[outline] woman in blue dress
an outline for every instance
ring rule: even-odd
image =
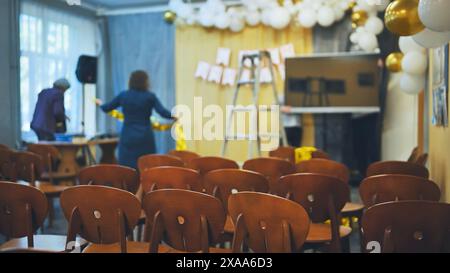
[[[150,87],[149,77],[145,71],[136,71],[131,74],[129,81],[129,90],[122,92],[110,102],[102,105],[100,99],[96,102],[106,114],[107,113],[117,108],[122,107],[122,111],[124,115],[124,122],[119,143],[119,164],[137,169],[137,162],[138,158],[144,155],[156,153],[155,140],[153,131],[150,120],[153,110],[156,110],[162,117],[175,120],[170,111],[163,107],[157,96],[153,92],[149,91]]]

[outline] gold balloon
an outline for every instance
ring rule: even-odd
[[[351,1],[348,5],[347,11],[348,10],[352,10],[356,5],[357,4],[356,1]]]
[[[386,61],[386,65],[387,69],[391,72],[398,72],[402,71],[402,65],[403,53],[399,52],[394,52],[387,56]]]
[[[164,14],[164,20],[168,23],[172,24],[175,20],[176,18],[176,14],[174,12],[170,11],[166,11]]]
[[[397,0],[391,3],[390,3],[386,10],[385,15],[385,23],[387,28],[392,32],[398,35],[403,36],[410,36],[418,33],[422,31],[425,27],[420,20],[418,12],[418,8],[419,0]]]
[[[354,11],[351,16],[352,23],[358,26],[363,26],[366,22],[368,18],[368,14],[366,11],[362,10],[357,10],[359,11]]]

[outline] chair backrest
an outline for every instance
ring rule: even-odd
[[[148,169],[141,173],[141,183],[143,192],[147,193],[154,190],[161,189],[181,189],[197,191],[202,191],[201,178],[198,172],[194,170],[186,168],[176,167],[158,167],[154,168]]]
[[[189,151],[184,151],[171,150],[168,154],[176,157],[182,160],[185,164],[186,165],[193,159],[201,157],[199,154]]]
[[[211,171],[221,169],[239,169],[239,166],[235,161],[228,159],[220,157],[202,157],[191,160],[187,165],[189,168],[197,170],[202,176]]]
[[[116,188],[128,191],[134,194],[136,193],[139,187],[139,177],[137,172],[135,169],[123,166],[117,165],[99,165],[87,167],[80,170],[78,174],[78,181],[80,185],[94,185],[107,186]]]
[[[416,176],[425,178],[429,178],[429,172],[427,168],[421,165],[414,163],[399,161],[384,161],[382,162],[378,162],[371,164],[368,168],[367,173],[367,177],[378,175],[387,174],[399,174]]]
[[[7,149],[0,149],[0,178],[6,180],[13,180],[15,176],[14,173],[15,173],[15,169],[14,156],[13,157],[14,151]]]
[[[184,167],[184,163],[178,158],[173,156],[167,155],[157,155],[151,154],[153,155],[147,155],[143,156],[138,159],[138,166],[139,172],[143,172],[146,169],[155,168],[153,167],[169,166],[180,167]]]
[[[407,161],[407,162],[414,163],[416,160],[419,154],[419,149],[420,148],[417,147],[413,148],[413,149]]]
[[[349,193],[349,186],[344,182],[337,178],[325,175],[304,173],[306,174],[294,174],[285,176],[280,179],[280,183],[286,184],[289,199],[300,204],[305,208],[313,222],[320,223],[338,216],[348,199]]]
[[[228,206],[228,199],[231,194],[244,191],[253,192],[260,192],[267,193],[269,190],[269,181],[261,174],[253,171],[234,169],[223,169],[209,172],[204,176],[204,181],[208,188],[213,190],[209,193],[221,200],[226,210]]]
[[[29,183],[34,186],[36,181],[39,180],[44,170],[43,165],[43,161],[41,156],[30,152],[17,152],[13,154],[13,158],[15,165],[15,179],[25,181]]]
[[[306,239],[309,229],[310,221],[307,213],[303,207],[292,201],[276,196],[268,194],[252,192],[242,192],[231,195],[228,202],[228,210],[236,226],[235,239],[233,246],[234,252],[241,252],[242,244],[245,240],[249,248],[258,253],[266,252],[270,253],[287,252],[296,252],[300,250]]]
[[[288,161],[282,159],[274,158],[258,158],[252,159],[246,161],[243,166],[243,169],[252,171],[257,172],[265,176],[269,181],[270,193],[281,196],[285,196],[286,192],[286,188],[283,184],[279,183],[279,178],[285,175],[294,173],[295,169],[294,165]]]
[[[272,157],[278,158],[285,159],[294,164],[295,164],[295,148],[290,146],[281,146],[276,149],[277,150],[271,151],[269,152],[269,156]]]
[[[450,204],[440,203],[428,201],[399,201],[379,204],[369,208],[365,213],[362,220],[363,245],[367,247],[367,251],[373,251],[369,242],[378,242],[381,246],[380,252],[391,252],[404,253],[408,252],[423,253],[427,253],[450,252]]]
[[[56,160],[60,159],[61,156],[60,153],[56,147],[48,144],[28,144],[27,149],[28,151],[41,156],[42,160],[43,167],[48,171],[54,171],[54,165]]]
[[[0,181],[0,234],[2,234],[8,238],[19,238],[27,236],[28,238],[28,247],[33,247],[33,235],[40,226],[42,226],[48,211],[48,203],[45,194],[36,188],[20,184],[9,182]]]
[[[313,160],[314,158],[321,159],[331,159],[330,155],[325,152],[321,150],[317,150],[313,152],[312,151],[312,156]]]
[[[312,160],[303,161],[297,164],[296,165],[296,171],[299,173],[314,173],[332,176],[337,178],[341,180],[346,183],[349,183],[350,173],[349,169],[345,165],[335,161],[324,159],[310,159]]]
[[[362,201],[366,207],[385,202],[404,200],[418,200],[439,201],[441,193],[439,187],[433,182],[427,179],[415,176],[401,175],[380,175],[366,178],[361,184],[359,190]]]
[[[151,246],[152,252],[156,252],[159,244],[163,239],[163,235],[165,235],[164,240],[170,246],[180,251],[195,252],[201,251],[205,252],[209,252],[209,246],[217,243],[225,225],[226,216],[221,202],[215,197],[205,194],[192,191],[175,189],[167,189],[153,191],[146,194],[143,201],[143,208],[147,216],[146,233],[145,237],[148,238],[149,231],[151,228]]]
[[[78,234],[87,241],[98,244],[107,244],[120,243],[122,253],[126,251],[126,237],[131,234],[139,219],[141,212],[141,205],[137,198],[131,192],[109,187],[84,185],[69,188],[62,193],[60,199],[62,209],[65,216],[69,223],[67,241],[75,241],[76,235]]]
[[[7,145],[1,144],[0,145],[0,150],[10,150],[10,149]]]
[[[416,160],[415,163],[420,165],[425,166],[427,164],[429,155],[426,153],[419,155]]]

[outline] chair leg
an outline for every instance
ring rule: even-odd
[[[49,210],[49,219],[48,226],[49,228],[53,227],[54,216],[55,212],[54,213],[55,208],[54,210],[54,205],[53,198],[48,198]]]

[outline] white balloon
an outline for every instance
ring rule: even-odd
[[[335,14],[333,9],[327,6],[324,6],[320,8],[317,15],[317,21],[321,26],[326,27],[330,26],[334,23],[335,19]]]
[[[381,12],[381,11],[385,11],[387,7],[390,3],[390,0],[375,0],[373,1],[378,1],[377,6],[377,10]]]
[[[276,7],[271,13],[270,18],[271,26],[276,29],[282,29],[288,26],[291,20],[290,14],[289,10],[283,7]]]
[[[254,26],[258,25],[261,21],[261,17],[260,13],[256,10],[252,10],[254,11],[248,11],[245,18],[248,25],[253,26]]]
[[[199,21],[202,26],[207,27],[212,27],[214,24],[214,16],[210,13],[207,12],[203,12],[200,16]]]
[[[400,86],[401,90],[408,94],[415,95],[419,94],[425,87],[425,76],[421,76],[413,75],[407,73],[403,73],[400,79]]]
[[[230,26],[230,30],[234,32],[239,32],[243,30],[245,26],[244,21],[238,18],[232,18],[231,21]]]
[[[220,13],[222,14],[218,14],[215,18],[215,21],[214,25],[219,29],[225,29],[229,27],[231,22],[230,16],[226,13]]]
[[[404,72],[414,75],[423,75],[425,72],[427,68],[427,59],[426,55],[420,52],[416,51],[410,51],[403,57],[402,62],[402,68]]]
[[[193,10],[191,6],[189,5],[183,4],[178,8],[177,15],[178,16],[184,19],[187,19],[193,15]]]
[[[417,43],[416,43],[412,37],[413,36],[401,36],[399,39],[399,47],[402,53],[406,54],[411,51],[414,51],[425,52],[425,48],[424,48]]]
[[[366,33],[361,33],[359,39],[358,44],[364,51],[369,52],[374,52],[375,50],[378,46],[378,42],[376,37],[373,33],[365,32]]]
[[[383,21],[379,18],[375,16],[370,16],[366,22],[365,27],[365,29],[366,31],[372,33],[376,35],[378,35],[383,31],[384,25]]]
[[[339,21],[344,18],[345,14],[345,11],[338,7],[335,7],[334,10],[335,21]]]
[[[351,34],[350,37],[350,41],[355,44],[358,44],[360,36],[360,33],[355,32]]]
[[[426,48],[434,48],[442,46],[448,43],[450,39],[450,31],[446,32],[435,32],[429,29],[425,28],[424,30],[412,36],[415,42],[416,42],[420,45]]]
[[[270,9],[267,9],[263,10],[263,11],[261,15],[261,20],[264,25],[269,26],[271,25],[271,11]]]
[[[299,12],[298,20],[301,26],[306,28],[310,28],[314,26],[315,25],[317,21],[317,17],[316,12],[312,9],[305,9]]]
[[[449,14],[450,10],[450,0],[420,0],[418,9],[419,17],[421,21],[428,29],[439,32],[445,32],[450,31],[450,18]]]

